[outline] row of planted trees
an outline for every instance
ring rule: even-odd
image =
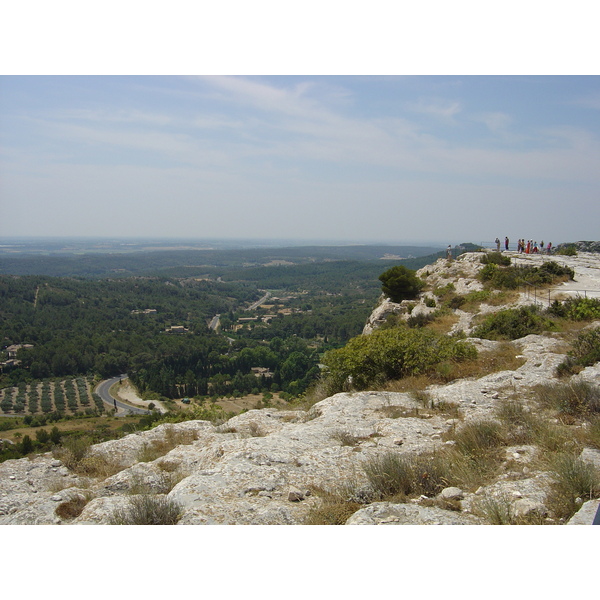
[[[6,388],[1,391],[0,409],[7,414],[14,413],[18,414],[27,412],[33,414],[40,413],[47,414],[55,412],[60,413],[70,412],[75,413],[92,408],[101,412],[104,408],[102,400],[93,390],[93,377],[80,377],[52,381],[48,380],[34,381],[28,384],[22,381],[16,388]]]

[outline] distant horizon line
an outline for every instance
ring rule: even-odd
[[[425,246],[431,245],[441,247],[451,243],[467,243],[463,242],[415,239],[398,241],[394,240],[379,240],[369,239],[365,240],[349,239],[301,238],[261,238],[227,237],[149,236],[97,236],[25,235],[0,235],[0,246],[4,242],[10,242],[15,243],[23,241],[56,242],[66,241],[89,242],[155,242],[200,243],[207,242],[260,244],[265,243],[270,245],[283,243],[287,244],[310,245],[316,244],[337,246],[342,245],[367,245],[400,246],[406,245]]]
[[[438,240],[408,239],[400,241],[385,239],[374,240],[307,238],[252,238],[236,237],[140,236],[111,236],[11,235],[0,235],[0,249],[23,243],[33,243],[38,244],[45,243],[54,244],[67,242],[84,244],[103,243],[112,243],[137,245],[153,243],[162,244],[173,243],[178,245],[189,244],[214,244],[247,248],[266,246],[273,247],[291,247],[314,246],[334,247],[353,246],[370,246],[395,247],[410,246],[440,248],[445,248],[449,245],[454,246],[459,246],[466,243],[485,245],[494,245],[494,240],[467,241],[454,239]],[[553,242],[553,247],[565,243],[574,243],[587,240],[562,240],[558,242]],[[501,243],[505,242],[502,235]],[[208,250],[217,248],[204,248]]]

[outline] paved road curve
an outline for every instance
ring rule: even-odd
[[[150,414],[151,411],[126,404],[110,395],[109,391],[112,386],[119,381],[128,378],[127,374],[122,374],[121,376],[115,377],[104,381],[99,384],[96,391],[101,398],[103,402],[113,409],[115,408],[115,403],[118,410],[124,411],[130,414]]]
[[[257,308],[259,306],[264,303],[271,297],[271,293],[267,292],[263,297],[256,302],[251,305],[247,310],[253,310]]]

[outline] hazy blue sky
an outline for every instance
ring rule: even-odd
[[[284,238],[398,242],[413,241],[485,241],[506,235],[558,242],[600,238],[600,79],[596,76],[386,76],[239,76],[1,76],[0,81],[0,235]]]

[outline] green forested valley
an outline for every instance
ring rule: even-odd
[[[278,276],[264,277],[269,285],[269,297],[263,306],[248,310],[252,304],[267,293],[267,288],[258,289],[259,280],[245,281],[209,281],[190,278],[158,278],[82,279],[35,276],[0,276],[0,336],[3,348],[0,387],[9,387],[33,380],[92,374],[107,377],[127,372],[140,390],[171,398],[186,396],[247,393],[253,390],[281,391],[294,395],[300,394],[317,374],[318,355],[325,349],[342,344],[361,330],[379,292],[376,277],[365,279],[363,270],[357,268],[354,280],[345,264],[331,263],[324,277],[324,289],[313,283],[310,290],[298,289],[307,272],[296,278],[288,271],[307,267],[273,267]],[[208,327],[215,315],[221,315],[217,332]],[[9,360],[8,348],[24,345],[15,352],[16,360]],[[257,375],[257,367],[263,367],[263,374]]]
[[[381,260],[385,248],[310,248],[300,249],[271,249],[205,253],[139,253],[126,255],[38,256],[4,256],[0,271],[0,389],[82,375],[106,378],[126,373],[142,394],[149,398],[216,397],[275,392],[291,398],[302,394],[319,373],[319,357],[327,350],[341,346],[360,332],[380,293],[379,275],[391,262]],[[413,268],[432,260],[430,256],[402,261]],[[18,412],[18,405],[6,403],[0,407],[5,414]],[[83,272],[93,263],[96,273]],[[70,276],[53,276],[58,272]]]

